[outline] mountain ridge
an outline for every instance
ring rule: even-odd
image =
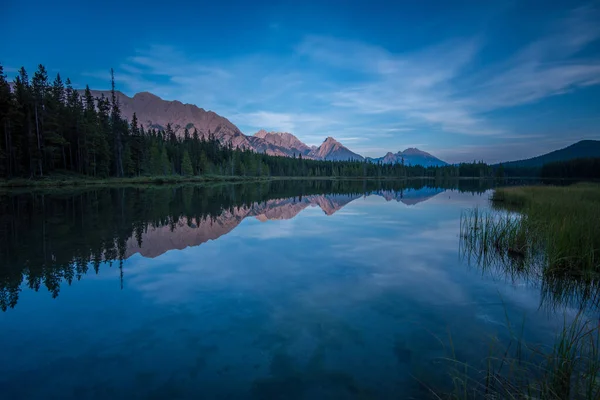
[[[414,148],[408,148],[403,151],[399,151],[396,153],[389,152],[382,157],[376,158],[367,158],[372,162],[376,163],[380,162],[383,164],[395,164],[404,162],[405,165],[421,165],[425,167],[434,166],[446,166],[448,163],[424,151]]]
[[[317,149],[313,149],[309,154],[311,158],[329,161],[345,161],[349,160],[362,161],[365,159],[360,155],[351,151],[332,137],[327,137]]]
[[[540,167],[548,163],[560,161],[566,161],[578,158],[583,158],[600,157],[600,140],[580,140],[580,141],[560,149],[531,158],[494,164],[498,166],[501,165],[505,167],[524,167],[531,168]]]
[[[182,137],[186,128],[192,133],[197,128],[200,137],[208,138],[211,134],[223,144],[230,144],[235,148],[249,149],[261,153],[265,153],[269,155],[291,157],[300,155],[304,158],[329,161],[346,161],[350,160],[361,161],[376,161],[385,158],[366,158],[348,148],[331,136],[327,137],[319,146],[308,146],[291,133],[260,130],[252,135],[245,135],[233,122],[211,110],[206,110],[193,104],[183,103],[177,100],[165,100],[154,94],[146,91],[137,93],[130,97],[119,91],[114,91],[120,104],[123,117],[130,120],[135,112],[140,124],[147,129],[165,129],[169,123],[177,136]],[[425,152],[414,148],[405,149],[415,154],[404,154],[405,162],[409,165],[416,165],[421,162],[424,166],[448,164]],[[93,96],[98,97],[102,96],[110,98],[112,92],[105,90],[91,90]],[[386,161],[390,163],[401,162],[402,152],[398,152],[395,156],[392,152]]]

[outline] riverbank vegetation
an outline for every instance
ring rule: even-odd
[[[477,209],[472,210],[463,214],[461,228],[462,243],[470,253],[481,264],[488,265],[499,262],[503,265],[510,261],[523,267],[542,266],[545,274],[560,274],[590,278],[595,277],[600,271],[600,190],[600,184],[582,184],[566,186],[539,186],[515,187],[496,189],[491,199],[496,211],[483,212]]]
[[[518,335],[513,335],[508,347],[493,351],[485,360],[485,369],[466,366],[451,358],[456,398],[532,398],[565,399],[573,398],[596,399],[600,394],[600,361],[597,313],[600,307],[600,184],[581,183],[569,186],[535,186],[500,188],[495,190],[491,198],[493,208],[489,211],[475,209],[464,212],[461,219],[460,243],[462,256],[485,272],[507,278],[516,283],[525,283],[539,286],[541,291],[541,308],[556,312],[568,308],[580,310],[574,321],[565,321],[563,329],[558,333],[555,346],[551,348],[534,347],[522,342]]]
[[[508,237],[508,246],[522,256],[532,253],[530,256],[540,257],[543,261],[547,273],[562,274],[585,277],[592,277],[600,272],[600,185],[592,184],[579,184],[567,186],[545,186],[517,187],[497,189],[493,194],[492,201],[497,208],[511,208],[519,211],[522,217],[514,219],[516,234]],[[506,239],[504,232],[498,232],[494,237],[494,241]]]

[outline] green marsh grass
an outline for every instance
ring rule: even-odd
[[[600,184],[577,184],[569,186],[535,186],[504,188],[496,190],[491,199],[495,208],[518,211],[522,217],[519,231],[531,236],[535,242],[542,246],[541,250],[546,259],[546,272],[584,276],[592,276],[600,272]]]
[[[597,298],[600,275],[600,185],[590,184],[578,184],[565,187],[544,186],[518,187],[497,189],[492,196],[492,210],[473,209],[462,212],[460,230],[460,247],[461,255],[484,270],[498,271],[510,277],[542,282],[548,292],[561,296],[570,291],[576,291],[586,294],[584,298]]]
[[[460,251],[462,256],[484,272],[541,287],[541,306],[552,312],[559,312],[567,307],[572,307],[580,311],[572,323],[565,318],[563,328],[557,333],[555,343],[552,347],[534,346],[524,342],[521,334],[515,334],[508,321],[511,339],[507,346],[501,345],[499,340],[492,339],[488,356],[477,366],[471,366],[459,361],[452,354],[445,360],[451,364],[451,375],[454,391],[447,397],[461,399],[473,398],[498,399],[600,399],[600,339],[597,313],[600,309],[600,184],[576,184],[569,186],[537,186],[515,187],[497,189],[491,197],[492,210],[471,209],[462,213],[460,232]]]

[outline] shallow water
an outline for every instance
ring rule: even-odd
[[[508,341],[507,319],[515,326],[527,319],[523,336],[534,343],[551,343],[562,318],[542,306],[539,287],[530,283],[505,279],[470,266],[459,255],[460,212],[470,207],[488,207],[489,188],[480,182],[437,183],[297,182],[258,184],[110,189],[2,194],[0,249],[0,385],[3,398],[299,398],[427,398],[429,387],[442,391],[449,382],[443,359],[454,351],[457,358],[476,365],[487,353],[490,336]]]

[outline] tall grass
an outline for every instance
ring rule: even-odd
[[[547,251],[548,242],[544,240],[546,236],[538,235],[534,225],[527,215],[520,215],[505,210],[485,211],[476,208],[462,212],[460,230],[460,253],[462,258],[475,265],[489,275],[508,278],[514,282],[518,281],[541,287],[541,306],[555,311],[568,306],[583,310],[596,310],[600,308],[600,274],[597,267],[574,272],[572,268],[560,268],[560,263],[553,262],[552,254]]]
[[[529,235],[542,246],[541,250],[547,261],[546,265],[547,273],[552,273],[591,276],[600,272],[600,184],[578,184],[564,187],[546,186],[517,187],[497,189],[491,198],[495,208],[517,210],[522,216],[519,231]]]
[[[600,395],[600,334],[598,325],[588,321],[580,314],[570,323],[565,321],[564,326],[557,334],[554,344],[550,347],[532,346],[522,340],[522,329],[515,333],[507,323],[512,338],[507,346],[502,346],[496,337],[490,342],[487,356],[477,365],[471,365],[457,359],[450,340],[449,356],[441,361],[447,364],[452,383],[452,390],[444,396],[437,395],[438,398],[463,399],[546,399],[554,400],[575,399],[598,399]]]
[[[544,278],[555,283],[572,280],[598,285],[600,274],[600,185],[580,184],[566,187],[539,186],[496,189],[492,197],[493,209],[484,211],[477,208],[463,212],[461,218],[460,237],[461,254],[470,261],[485,269],[495,268],[514,277],[533,279]]]
[[[597,312],[600,304],[600,185],[578,184],[566,187],[540,186],[501,188],[495,191],[492,197],[493,210],[472,209],[462,213],[460,233],[460,249],[463,256],[487,272],[501,274],[515,280],[524,280],[540,287],[542,304],[555,311],[567,305],[577,307],[581,311],[572,323],[565,321],[553,347],[531,346],[511,331],[511,340],[507,347],[499,348],[499,340],[492,341],[488,355],[480,366],[469,366],[451,356],[447,360],[452,366],[451,374],[454,387],[451,398],[473,398],[600,399],[600,342],[598,319],[587,319],[590,311]]]
[[[499,267],[515,276],[531,274],[532,266],[541,264],[544,253],[540,251],[542,244],[539,237],[533,233],[526,215],[520,215],[510,212],[494,212],[484,211],[477,208],[462,212],[461,218],[460,233],[461,238],[460,243],[461,254],[485,269],[493,267]]]

